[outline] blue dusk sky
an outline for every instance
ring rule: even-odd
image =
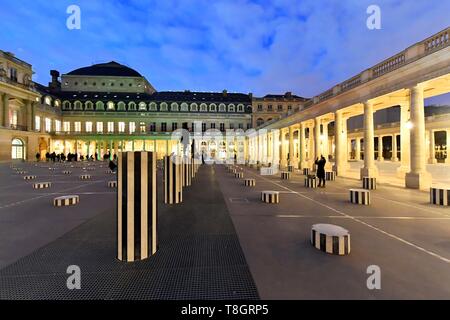
[[[227,91],[249,93],[260,96],[269,93],[282,93],[290,91],[301,96],[310,97],[317,94],[450,25],[450,1],[422,0],[369,0],[304,0],[228,0],[146,0],[108,1],[86,0],[82,1],[18,0],[10,1],[2,0],[0,6],[0,49],[13,52],[18,57],[32,64],[35,72],[34,80],[43,84],[49,81],[49,69],[58,69],[62,74],[83,66],[114,60],[132,67],[145,76],[157,90]],[[381,8],[381,30],[369,30],[366,25],[367,16],[366,9],[373,3]],[[81,30],[70,30],[66,27],[67,7],[74,4],[81,8]]]

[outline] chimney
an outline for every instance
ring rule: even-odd
[[[223,92],[222,92],[224,97],[227,97],[227,90],[225,89],[224,88]]]
[[[58,79],[60,74],[59,73],[57,70],[50,70],[50,74],[52,78],[51,81],[50,83],[49,81],[49,87],[51,90],[58,91],[61,89],[61,83]]]
[[[286,92],[285,95],[286,98],[291,98],[292,96],[292,92]]]
[[[253,99],[253,95],[250,91],[250,93],[248,93],[249,99],[252,100]]]

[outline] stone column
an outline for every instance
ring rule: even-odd
[[[320,118],[315,118],[314,135],[315,133],[314,142],[314,148],[315,152],[314,153],[313,162],[319,157],[322,155],[321,144],[320,124]]]
[[[429,155],[428,162],[429,164],[433,164],[437,163],[437,161],[435,155],[435,137],[433,129],[430,129],[429,132]]]
[[[384,162],[383,151],[383,137],[381,134],[378,138],[378,161],[382,162],[383,160]]]
[[[411,108],[410,112],[412,127],[410,131],[410,142],[411,146],[410,161],[411,166],[410,171],[406,175],[405,184],[407,188],[422,189],[428,189],[431,184],[431,175],[426,170],[426,158],[425,135],[425,124],[424,105],[423,88],[420,84],[410,89]]]
[[[272,167],[277,168],[279,168],[280,158],[280,148],[279,139],[280,131],[279,129],[275,129],[273,130],[272,131],[272,140],[273,144],[272,149]]]
[[[375,164],[374,159],[374,124],[373,109],[373,105],[371,101],[367,101],[363,103],[364,111],[364,126],[363,124],[364,132],[364,167],[360,171],[360,180],[364,177],[370,177],[374,178],[378,177],[378,170]]]
[[[4,93],[2,99],[3,110],[2,119],[2,125],[5,127],[9,127],[10,123],[9,122],[9,94]]]
[[[288,165],[295,166],[294,159],[295,159],[294,152],[294,131],[292,126],[289,126],[289,158]]]
[[[308,168],[308,165],[306,157],[306,136],[305,132],[306,130],[305,123],[301,122],[303,123],[300,123],[299,137],[300,141],[300,163],[301,169],[306,168]]]
[[[337,111],[335,114],[335,164],[333,170],[336,171],[337,175],[341,176],[345,174],[347,167],[347,155],[348,151],[347,134],[347,119],[344,118],[341,111]]]
[[[398,135],[394,134],[392,136],[392,145],[391,143],[392,149],[391,147],[392,151],[391,161],[396,162],[398,161],[397,152],[397,136]]]
[[[26,107],[26,119],[27,131],[31,131],[33,130],[32,126],[33,124],[33,120],[32,115],[33,117],[32,107],[33,109],[32,101],[28,100],[25,101]]]
[[[287,161],[286,148],[285,144],[286,142],[284,129],[280,129],[281,139],[281,159],[280,164],[282,167],[286,167],[287,165]]]
[[[400,161],[401,165],[397,170],[397,177],[404,179],[407,172],[409,172],[410,164],[410,130],[408,127],[408,122],[410,118],[410,105],[409,101],[400,105]]]
[[[324,121],[323,123],[322,121],[322,137],[321,142],[322,148],[321,146],[322,151],[321,153],[325,158],[327,162],[328,165],[329,163],[329,148],[328,139],[329,141],[328,132],[328,121]]]

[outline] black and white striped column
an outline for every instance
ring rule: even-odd
[[[287,171],[288,172],[281,172],[281,179],[285,180],[289,180],[291,176],[291,172]]]
[[[335,181],[336,179],[336,172],[334,171],[329,171],[325,172],[325,179],[328,181]]]
[[[376,188],[376,178],[370,177],[363,177],[363,188],[369,190],[375,190]]]
[[[292,165],[288,165],[287,168],[288,172],[293,172],[294,170],[294,166]]]
[[[303,175],[308,176],[310,171],[310,169],[308,168],[303,168]]]
[[[350,189],[350,202],[355,204],[370,205],[370,191],[365,189]]]
[[[324,252],[337,255],[346,255],[350,253],[350,236],[349,231],[339,226],[328,224],[316,224],[312,226],[311,233],[311,242],[314,247]]]
[[[191,161],[192,159],[188,157],[183,157],[182,170],[182,185],[183,187],[190,186],[192,182],[192,177],[193,165]]]
[[[438,187],[431,187],[430,190],[430,203],[432,204],[444,206],[450,206],[450,187],[440,186]]]
[[[235,178],[242,179],[243,177],[243,172],[242,171],[238,171],[234,174]]]
[[[175,156],[164,156],[164,198],[166,204],[176,204],[182,202],[182,167],[181,162],[179,158]]]
[[[157,239],[157,197],[156,174],[156,152],[120,152],[118,156],[117,213],[117,229],[118,259],[129,262],[146,259],[157,251],[158,246]]]
[[[251,178],[246,178],[248,179],[244,179],[244,185],[247,186],[252,187],[256,185],[255,179]]]
[[[278,204],[280,200],[279,199],[279,192],[277,191],[262,191],[261,194],[261,201],[267,203],[269,203]]]
[[[304,186],[307,188],[317,188],[317,180],[315,176],[310,176],[310,175],[306,177],[304,181]]]

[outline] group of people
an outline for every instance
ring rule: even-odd
[[[58,154],[54,152],[51,153],[46,151],[45,158],[46,161],[59,162],[63,161],[63,162],[67,160],[69,162],[81,160],[80,161],[86,160],[87,161],[93,161],[98,158],[98,154],[92,155],[85,155],[87,156],[80,155],[79,157],[77,153],[70,153],[70,152],[66,155],[63,153]],[[105,161],[111,158],[111,157],[110,153],[108,153],[103,155],[103,160]],[[41,161],[41,155],[38,151],[35,156],[37,161]],[[115,161],[118,157],[114,154],[113,158],[114,158]]]

